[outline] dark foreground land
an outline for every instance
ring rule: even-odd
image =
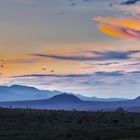
[[[110,112],[81,112],[73,111],[69,112],[65,111],[53,111],[41,110],[19,109],[0,109],[0,140],[140,140],[140,113],[130,113],[122,111]]]

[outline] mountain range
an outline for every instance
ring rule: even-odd
[[[105,98],[89,97],[83,96],[79,94],[67,93],[58,91],[40,90],[36,88],[32,87],[17,85],[14,85],[10,86],[0,86],[0,106],[3,107],[23,108],[43,109],[62,110],[75,110],[73,109],[80,111],[96,111],[100,110],[111,111],[115,110],[119,108],[123,108],[125,110],[135,112],[140,112],[140,97],[134,98],[136,99],[129,99],[113,98],[109,98],[103,99]]]
[[[98,98],[93,96],[91,97],[87,97],[79,94],[69,93],[58,91],[41,90],[37,89],[37,88],[25,86],[17,85],[13,85],[11,86],[0,86],[0,101],[16,101],[31,100],[48,99],[56,95],[65,94],[70,94],[74,95],[80,99],[84,101],[104,101],[108,102],[113,101],[122,101],[127,100],[129,99],[117,98]]]
[[[52,97],[56,95],[62,94],[63,92],[56,91],[42,90],[37,89],[37,88],[25,86],[17,85],[14,85],[10,86],[0,86],[0,101],[12,101],[27,100],[32,100],[43,99],[47,99]]]
[[[122,108],[127,111],[134,112],[140,112],[140,97],[137,98],[132,100],[120,101],[112,101],[108,102],[98,101],[83,101],[77,97],[73,95],[69,94],[61,94],[52,97],[48,99],[41,100],[37,100],[23,101],[0,102],[0,106],[3,107],[23,108],[40,109],[58,110],[69,110],[86,111],[100,111],[98,110],[111,111],[119,109],[117,108]]]

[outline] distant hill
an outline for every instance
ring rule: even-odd
[[[50,102],[59,103],[63,103],[67,104],[70,103],[74,103],[81,102],[81,100],[77,97],[73,95],[67,94],[60,94],[62,95],[57,95],[53,97],[48,100]]]
[[[90,97],[85,96],[78,94],[76,94],[77,97],[84,101],[103,101],[107,102],[114,101],[125,101],[129,99],[121,98],[99,98],[94,96]]]
[[[113,101],[123,101],[128,99],[111,98],[106,98],[105,100],[105,98],[89,97],[83,96],[79,94],[69,93],[58,91],[41,90],[37,89],[37,88],[25,86],[17,85],[13,85],[11,86],[0,86],[0,101],[13,101],[30,100],[35,100],[44,99],[48,99],[56,95],[65,94],[71,94],[76,96],[82,100],[85,101],[108,101],[106,102]]]
[[[60,110],[72,110],[74,109],[80,111],[99,111],[97,110],[111,111],[115,110],[119,108],[123,108],[125,110],[135,112],[135,111],[138,112],[140,111],[139,106],[140,108],[140,97],[137,98],[132,100],[122,101],[102,102],[104,101],[83,101],[81,100],[77,97],[73,95],[65,94],[61,94],[50,98],[50,99],[41,100],[27,101],[21,101],[5,102],[1,102],[0,105],[2,107],[8,107],[10,106],[16,108],[25,108],[42,109]]]
[[[47,99],[56,95],[62,94],[63,92],[56,91],[42,90],[37,89],[37,88],[25,86],[17,85],[14,85],[10,86],[0,86],[0,101],[13,101],[28,100],[46,99]]]

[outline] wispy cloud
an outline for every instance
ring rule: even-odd
[[[18,75],[11,78],[16,78],[13,81],[14,84],[22,84],[27,85],[34,86],[34,82],[37,87],[46,88],[50,90],[55,90],[60,89],[58,90],[64,91],[77,93],[86,94],[84,95],[98,96],[107,97],[105,96],[112,97],[125,97],[126,95],[130,97],[134,97],[139,95],[139,91],[140,87],[136,85],[140,84],[140,71],[125,72],[123,71],[114,71],[110,72],[104,71],[99,71],[94,73],[78,74],[67,74],[63,75],[59,74],[54,74],[49,75],[41,74]],[[118,91],[118,89],[122,89]]]
[[[98,28],[104,33],[111,36],[122,38],[132,39],[139,40],[140,42],[140,19],[138,13],[140,13],[140,7],[139,5],[135,5],[139,0],[127,0],[122,2],[117,5],[113,6],[115,10],[118,10],[122,12],[122,16],[118,18],[116,17],[112,18],[104,17],[97,17],[93,19],[99,23]],[[126,11],[131,14],[131,18],[130,16],[126,17],[123,17],[124,13]]]
[[[103,77],[101,76],[108,77],[112,77],[116,76],[114,77],[119,76],[117,77],[121,76],[134,73],[137,74],[135,73],[140,73],[140,71],[133,71],[129,72],[121,71],[114,71],[110,72],[104,71],[99,71],[97,72],[91,73],[77,74],[32,74],[22,75],[12,76],[15,78],[21,78],[36,77],[40,77],[38,78],[45,77],[49,77],[64,78],[78,78],[87,77],[96,76]]]
[[[18,78],[19,78],[23,77],[21,78],[28,77],[53,77],[64,78],[62,77],[69,78],[74,78],[85,77],[89,77],[94,75],[99,76],[119,76],[124,75],[125,72],[121,71],[105,72],[107,71],[99,71],[94,73],[80,74],[32,74],[22,75],[12,76]]]
[[[92,75],[90,74],[65,74],[67,75],[61,74],[26,74],[28,75],[24,75],[12,76],[16,78],[27,77],[56,77],[60,78],[65,77],[71,77],[72,78],[73,77],[77,78],[75,77],[86,77]]]
[[[20,59],[15,59],[7,61],[7,63],[13,64],[17,64],[28,63],[35,63],[40,61],[40,59],[36,58],[22,58]]]
[[[63,60],[84,61],[94,61],[109,60],[124,60],[132,58],[131,54],[132,55],[138,53],[140,53],[140,50],[133,50],[129,51],[101,51],[103,52],[97,51],[91,51],[89,52],[93,55],[91,56],[67,56],[63,55],[47,54],[29,54],[31,55],[40,57],[49,58]]]
[[[119,4],[124,5],[129,5],[137,3],[139,1],[140,1],[140,0],[139,0],[127,0],[122,2]]]

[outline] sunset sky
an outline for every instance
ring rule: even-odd
[[[140,4],[139,0],[59,0],[0,0],[0,85],[11,85],[15,84],[31,86],[41,89],[56,90],[76,93],[88,96],[106,97],[133,98],[140,95]]]

